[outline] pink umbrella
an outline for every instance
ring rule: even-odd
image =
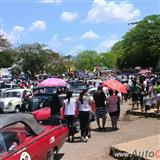
[[[106,80],[103,82],[103,86],[105,86],[109,88],[109,89],[116,90],[122,93],[127,93],[127,91],[124,85],[120,82],[116,80],[112,80],[114,79],[110,80]]]
[[[152,72],[147,69],[144,69],[140,71],[139,70],[138,74],[144,74]]]
[[[49,78],[45,80],[44,80],[38,84],[38,86],[43,87],[47,87],[60,86],[66,86],[67,84],[65,81],[59,78]]]

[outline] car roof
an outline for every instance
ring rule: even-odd
[[[33,97],[38,96],[53,96],[55,94],[51,93],[37,93],[33,95],[35,96]]]
[[[14,92],[23,92],[24,90],[31,91],[29,89],[19,88],[11,89],[13,88],[9,89],[8,89],[4,92],[11,92],[9,91]]]
[[[33,115],[29,113],[20,113],[16,114],[0,114],[0,129],[1,129],[10,125],[20,122],[27,126],[35,135],[39,135],[40,133],[44,132],[44,130],[38,123],[35,119]]]

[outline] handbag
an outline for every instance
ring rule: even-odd
[[[73,123],[73,127],[72,125],[70,129],[70,134],[75,134],[79,132],[80,128],[80,124],[78,120],[75,120],[74,125]]]
[[[90,111],[89,116],[89,122],[94,122],[95,120],[95,113],[94,113]]]

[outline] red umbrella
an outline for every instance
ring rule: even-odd
[[[38,84],[38,86],[43,87],[47,87],[60,86],[67,86],[67,84],[63,79],[57,78],[49,78],[45,80],[44,80]]]
[[[103,86],[105,86],[109,88],[109,89],[116,90],[122,93],[127,93],[127,91],[124,85],[120,82],[116,80],[106,80],[103,82]]]
[[[138,74],[144,74],[152,72],[147,69],[144,69],[140,71],[139,70]]]

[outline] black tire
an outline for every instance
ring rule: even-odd
[[[20,106],[18,104],[15,108],[15,112],[17,113],[20,112]]]
[[[0,114],[3,114],[4,113],[2,108],[0,108]]]
[[[51,151],[48,151],[46,158],[46,160],[55,160],[55,155],[53,150],[49,150]]]

